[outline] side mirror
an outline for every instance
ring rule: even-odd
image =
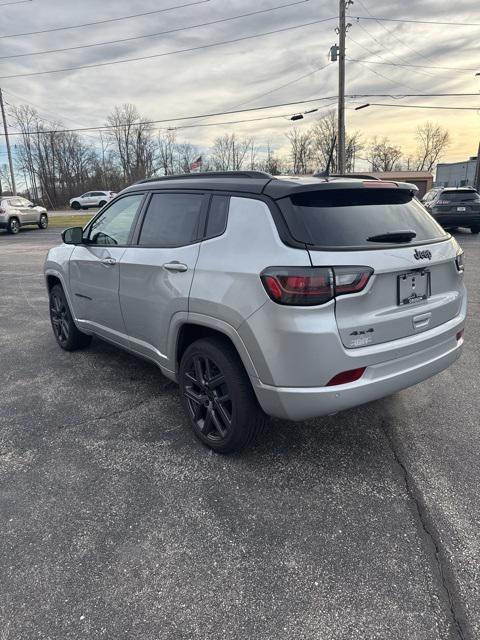
[[[61,234],[63,242],[66,244],[79,245],[83,244],[83,227],[73,227],[65,230]]]

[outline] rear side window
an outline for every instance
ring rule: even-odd
[[[229,204],[230,200],[229,196],[214,195],[211,200],[206,232],[206,238],[211,238],[223,234],[226,228],[228,215]]]
[[[198,236],[198,231],[204,198],[203,194],[186,194],[162,193],[152,195],[143,223],[138,244],[145,246],[163,247],[176,246],[181,246],[189,244],[196,240]]]
[[[446,238],[446,233],[426,211],[410,191],[388,188],[377,188],[342,189],[328,189],[297,194],[279,201],[280,207],[292,235],[297,241],[315,246],[327,248],[378,248],[381,244],[367,240],[374,236],[408,230],[416,232],[416,238],[407,244],[421,243]]]

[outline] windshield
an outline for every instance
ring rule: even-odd
[[[394,235],[407,230],[415,233],[411,240],[407,238],[394,244],[417,244],[447,238],[448,234],[435,221],[413,195],[408,191],[399,189],[379,188],[372,189],[361,188],[340,190],[328,189],[297,194],[279,201],[279,204],[291,233],[296,240],[310,245],[327,248],[344,248],[365,247],[372,248],[372,242],[368,239],[380,235]],[[387,239],[384,244],[390,244]]]

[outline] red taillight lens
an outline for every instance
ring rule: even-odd
[[[363,367],[352,370],[345,371],[336,375],[328,382],[327,386],[333,386],[345,384],[350,383],[356,381],[361,378],[367,367]]]
[[[337,295],[357,293],[364,289],[373,273],[373,269],[366,267],[314,267],[310,268],[294,267],[272,267],[262,271],[261,278],[265,288],[271,299],[280,304],[303,306],[310,306],[323,304],[331,300]]]
[[[267,269],[260,275],[265,288],[271,299],[280,304],[309,306],[323,304],[333,298],[333,274],[330,268],[289,268],[275,267]]]
[[[0,207],[0,214],[6,213],[6,210],[4,208]]]

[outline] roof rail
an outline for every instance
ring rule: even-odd
[[[217,172],[212,172],[192,173],[167,176],[162,176],[141,180],[136,184],[151,183],[149,182],[165,181],[187,179],[218,178],[222,178],[261,179],[272,179],[271,175],[265,172],[259,171],[233,171]]]
[[[357,173],[353,172],[354,173],[344,173],[340,174],[336,173],[335,174],[331,174],[327,177],[332,178],[350,178],[365,179],[369,179],[378,181],[382,181],[382,179],[368,174]],[[315,172],[313,175],[316,176]]]

